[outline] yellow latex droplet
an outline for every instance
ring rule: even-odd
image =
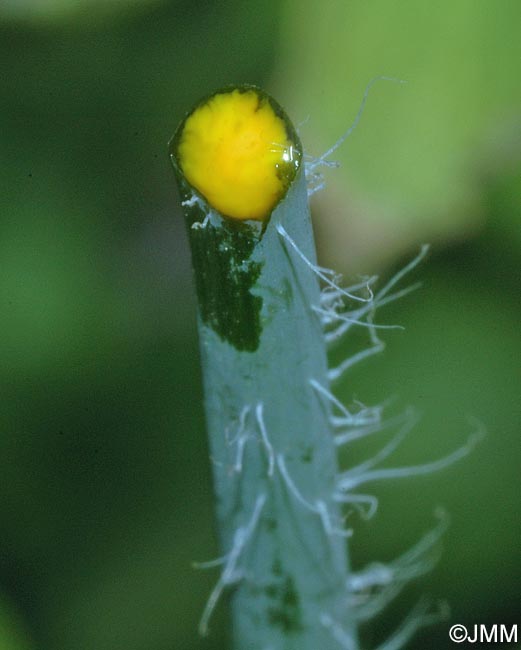
[[[237,89],[216,94],[194,110],[185,121],[178,141],[177,154],[180,167],[187,181],[201,193],[212,207],[225,216],[242,220],[248,219],[265,220],[284,194],[300,163],[300,155],[289,138],[284,120],[276,114],[270,102],[253,88],[245,90]]]

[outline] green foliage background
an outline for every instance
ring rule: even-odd
[[[183,1],[7,0],[0,11],[0,650],[157,650],[225,647],[223,617],[216,617],[211,640],[198,640],[194,629],[214,576],[192,571],[190,561],[215,556],[210,467],[204,430],[190,261],[165,145],[184,111],[209,90],[230,82],[258,83],[277,97],[300,126],[301,136],[310,153],[321,154],[351,122],[368,80],[379,74],[404,78],[408,85],[376,84],[360,125],[338,154],[342,169],[328,174],[328,187],[314,203],[321,260],[349,273],[380,271],[384,276],[423,240],[435,244],[430,258],[417,273],[425,287],[379,317],[406,325],[407,332],[389,332],[386,354],[353,371],[340,387],[345,398],[372,402],[394,396],[391,412],[410,402],[424,412],[422,423],[392,464],[435,459],[461,443],[470,429],[466,415],[478,417],[488,427],[488,436],[470,459],[436,476],[376,486],[382,505],[375,521],[357,523],[352,547],[356,563],[394,557],[432,524],[433,507],[442,503],[453,517],[440,566],[418,589],[451,601],[453,623],[518,623],[520,567],[519,433],[520,409],[521,106],[519,25],[521,6],[516,0],[423,3],[274,1]],[[366,637],[377,642],[403,613],[414,594],[408,593]],[[422,634],[421,648],[450,647],[444,626]],[[363,458],[375,448],[373,442],[353,448],[350,463]]]

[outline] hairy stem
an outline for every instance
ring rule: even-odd
[[[329,390],[325,340],[319,319],[313,308],[320,306],[320,289],[315,267],[315,253],[304,171],[299,168],[286,193],[265,222],[238,222],[222,217],[187,182],[174,156],[188,227],[199,305],[199,332],[205,394],[205,409],[214,470],[217,517],[222,548],[221,575],[201,620],[201,633],[207,632],[210,615],[222,591],[230,586],[234,650],[336,650],[340,647],[358,648],[353,618],[346,608],[348,567],[346,538],[351,533],[343,527],[339,503],[333,499],[337,464],[329,401],[323,397]]]

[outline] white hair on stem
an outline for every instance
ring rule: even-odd
[[[246,525],[238,528],[235,532],[231,550],[224,558],[224,568],[214,588],[210,594],[199,623],[199,633],[203,636],[208,635],[208,625],[212,614],[225,588],[241,579],[242,573],[237,570],[237,564],[244,549],[254,533],[258,524],[262,510],[266,501],[266,495],[262,494],[257,497],[250,519]]]
[[[352,476],[347,472],[341,473],[338,478],[337,487],[340,491],[348,491],[365,483],[375,481],[386,479],[407,478],[413,476],[429,474],[446,468],[469,454],[483,437],[484,431],[481,430],[471,435],[466,443],[448,455],[437,460],[425,464],[408,466],[395,468],[386,468],[369,471]]]
[[[384,611],[389,604],[403,591],[407,583],[402,581],[401,583],[392,583],[382,588],[369,596],[366,594],[360,596],[354,595],[350,600],[350,604],[353,605],[355,618],[358,622],[363,623],[368,621],[374,618]]]
[[[334,526],[331,521],[331,517],[326,504],[323,500],[318,499],[313,503],[309,501],[304,497],[296,486],[287,469],[283,454],[278,454],[276,457],[277,466],[289,492],[295,499],[299,503],[306,509],[320,517],[324,530],[327,536],[337,535],[343,537],[349,537],[353,534],[351,529],[341,529]]]
[[[337,320],[339,323],[336,328],[325,332],[325,337],[326,343],[331,344],[338,342],[351,328],[355,324],[360,324],[362,318],[367,314],[374,313],[377,309],[386,305],[410,293],[420,287],[422,283],[417,283],[391,294],[389,293],[394,286],[417,266],[425,257],[429,249],[428,245],[422,245],[417,256],[401,269],[374,295],[373,299],[360,307],[353,310],[347,310],[343,302],[337,302],[334,307],[338,315]],[[381,328],[383,326],[376,326],[371,322],[372,326]],[[390,326],[395,328],[398,326]]]
[[[362,592],[379,587],[384,587],[392,583],[407,582],[430,571],[439,559],[440,553],[439,543],[449,524],[449,519],[445,512],[439,510],[435,513],[439,520],[436,526],[429,531],[407,551],[388,563],[374,562],[358,572],[354,572],[349,576],[346,586],[349,592],[353,593]]]
[[[220,566],[226,562],[228,556],[226,555],[211,560],[205,561],[194,561],[190,564],[194,569],[203,570],[211,569]]]
[[[418,283],[390,295],[391,289],[423,260],[429,249],[428,245],[422,245],[417,256],[401,269],[374,295],[370,301],[354,310],[342,310],[343,302],[335,295],[336,302],[319,308],[311,307],[320,315],[322,324],[326,328],[325,335],[326,343],[331,344],[340,341],[353,325],[366,327],[369,331],[370,343],[368,347],[349,357],[328,372],[328,379],[332,382],[339,380],[350,368],[371,356],[375,355],[384,350],[385,345],[378,336],[376,332],[377,329],[404,329],[398,325],[378,325],[373,322],[374,314],[377,308],[389,303],[405,295],[418,287]],[[332,329],[326,329],[336,323],[336,327]],[[361,320],[364,316],[367,320]]]
[[[269,439],[264,421],[263,414],[263,404],[259,402],[256,407],[255,413],[263,444],[264,444],[268,457],[268,476],[271,477],[273,476],[275,465],[275,455],[273,447]]]
[[[373,345],[355,354],[341,363],[337,367],[333,368],[328,371],[328,379],[333,383],[337,381],[345,374],[348,369],[370,357],[381,352],[385,349],[385,344],[376,337],[374,337],[375,341]]]
[[[372,79],[366,86],[360,105],[353,121],[349,128],[343,134],[326,152],[317,158],[307,155],[303,156],[305,161],[304,166],[308,188],[307,192],[309,197],[325,187],[325,181],[322,173],[318,171],[321,167],[332,168],[338,167],[340,163],[328,159],[344,142],[352,133],[358,125],[363,114],[371,88],[376,83],[383,80],[402,84],[407,82],[400,79],[384,76],[379,76]]]
[[[251,410],[249,406],[244,406],[241,411],[239,418],[239,426],[234,438],[226,440],[230,446],[236,444],[236,457],[233,466],[233,470],[237,473],[241,473],[242,469],[245,446],[251,436],[250,432],[246,430],[246,420]]]
[[[276,223],[276,229],[279,234],[290,246],[309,269],[326,284],[338,291],[346,298],[363,303],[369,302],[374,298],[369,286],[367,288],[370,293],[370,297],[366,298],[350,293],[346,290],[341,288],[334,280],[327,276],[334,273],[328,269],[325,269],[314,264],[307,258],[287,232],[281,223]]]
[[[334,303],[340,305],[344,304],[342,299],[344,295],[342,291],[334,288],[328,285],[322,287],[320,294],[320,305],[325,308],[329,307]],[[371,276],[369,277],[364,277],[362,281],[356,284],[346,287],[345,290],[350,293],[371,287],[376,282],[378,278],[377,276]]]
[[[329,369],[328,374],[328,378],[330,382],[334,382],[340,379],[347,370],[357,364],[369,357],[379,353],[385,349],[385,345],[378,337],[370,319],[369,333],[371,345],[357,353],[346,359],[334,368]]]
[[[194,222],[191,227],[194,230],[202,229],[206,228],[211,219],[210,214],[206,214],[203,221],[201,222]]]
[[[344,322],[349,324],[376,329],[397,329],[404,330],[405,328],[400,325],[377,325],[354,318],[348,317],[341,313],[339,313],[333,308],[325,309],[321,307],[312,306],[312,310],[319,315],[322,325],[325,326],[340,322]]]
[[[341,473],[339,479],[344,479],[362,474],[384,460],[396,450],[410,432],[419,419],[418,414],[412,409],[408,409],[402,418],[406,422],[400,429],[382,449],[366,461],[347,470]]]
[[[333,494],[333,500],[336,502],[353,506],[364,520],[369,520],[376,514],[378,506],[378,499],[375,495],[343,493],[335,492]]]
[[[335,407],[342,413],[342,417],[345,422],[353,425],[355,420],[355,415],[350,412],[341,401],[337,398],[325,387],[313,378],[309,379],[310,384],[318,394],[334,407]]]
[[[447,603],[443,601],[436,603],[436,609],[432,609],[434,604],[426,598],[422,598],[411,611],[394,633],[383,643],[376,648],[376,650],[401,650],[419,629],[436,624],[447,619],[449,615],[449,611]]]
[[[324,612],[320,616],[320,623],[330,632],[333,637],[339,644],[342,650],[355,650],[357,647],[353,638],[343,628],[340,623],[334,620],[329,614]]]
[[[350,126],[344,133],[327,151],[315,160],[313,164],[309,166],[312,173],[316,167],[317,167],[325,163],[332,164],[326,160],[337,150],[356,128],[363,114],[370,90],[379,81],[390,81],[402,84],[407,82],[404,80],[386,76],[377,76],[368,83],[364,91],[363,97],[356,115],[355,118]]]
[[[355,615],[358,621],[362,622],[370,620],[382,612],[387,606],[403,589],[407,584],[431,571],[437,563],[441,555],[440,541],[448,526],[449,520],[445,512],[438,508],[435,513],[439,520],[438,524],[424,535],[420,540],[407,551],[389,563],[372,563],[362,570],[351,574],[346,584],[347,590],[351,594],[350,603],[355,609]]]
[[[362,428],[369,427],[373,425],[377,426],[384,425],[386,421],[382,421],[382,415],[385,404],[370,406],[370,407],[363,405],[360,410],[352,415],[352,421],[348,421],[345,417],[333,415],[330,418],[330,423],[334,430],[336,436],[347,432],[347,430],[354,431],[353,426]]]
[[[391,428],[402,423],[404,419],[404,415],[402,414],[384,420],[379,417],[375,417],[375,421],[364,426],[358,427],[348,427],[344,430],[340,430],[334,434],[334,441],[337,446],[341,446],[352,443],[352,442],[371,435],[375,433],[380,433],[387,429]]]

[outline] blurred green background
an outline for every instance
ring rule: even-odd
[[[423,412],[423,420],[392,464],[433,460],[463,443],[472,428],[467,416],[477,417],[488,427],[487,437],[470,458],[435,476],[374,485],[382,506],[372,522],[356,522],[352,551],[355,565],[400,554],[433,524],[433,508],[444,504],[452,520],[440,566],[366,632],[367,645],[382,639],[419,592],[449,600],[452,623],[520,623],[520,352],[521,164],[520,3],[516,0],[442,0],[438,3],[286,0],[2,0],[0,14],[0,650],[160,650],[225,649],[224,607],[219,607],[209,640],[198,639],[195,626],[216,575],[192,571],[190,561],[216,556],[210,466],[205,438],[190,258],[165,145],[183,114],[201,96],[226,83],[256,82],[272,93],[295,119],[308,152],[319,156],[353,120],[367,82],[379,74],[407,80],[407,85],[381,81],[373,88],[361,123],[336,156],[343,167],[327,173],[328,187],[312,201],[321,260],[348,275],[378,271],[385,277],[425,241],[434,244],[429,258],[415,274],[424,288],[381,313],[380,321],[404,324],[407,332],[388,332],[386,353],[351,372],[339,388],[343,398],[373,403],[392,396],[391,413],[410,403]],[[449,648],[448,624],[422,633],[412,647]],[[374,440],[352,449],[352,463],[374,451]]]

